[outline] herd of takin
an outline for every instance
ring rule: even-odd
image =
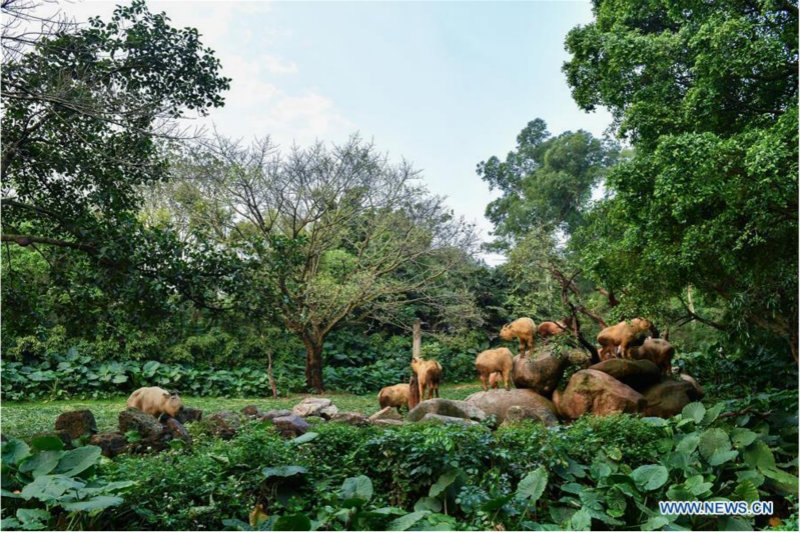
[[[631,359],[647,359],[656,364],[664,375],[671,375],[671,362],[675,349],[665,340],[657,338],[658,333],[651,321],[634,317],[630,322],[624,321],[604,329],[596,336],[600,347],[597,351],[602,361],[616,356]],[[506,341],[518,338],[521,358],[533,354],[535,336],[544,339],[570,333],[565,322],[545,321],[537,327],[532,319],[523,317],[503,326],[500,332],[500,338]],[[486,350],[477,355],[475,364],[484,392],[489,388],[497,388],[501,379],[506,390],[510,390],[510,383],[513,364],[513,354],[507,347]],[[128,399],[126,407],[133,407],[155,416],[165,413],[174,417],[183,406],[178,393],[158,387],[144,387],[135,391]],[[419,399],[424,399],[427,390],[428,399],[440,396],[438,392],[443,367],[436,361],[414,357],[411,364],[412,370],[416,375],[419,389]],[[407,406],[409,399],[409,383],[384,387],[378,394],[378,401],[382,409],[389,406],[399,407]]]
[[[603,329],[597,336],[598,354],[601,360],[619,357],[630,359],[647,359],[656,364],[664,375],[672,375],[671,363],[675,348],[666,340],[658,338],[658,331],[650,320],[635,318]],[[518,338],[521,358],[533,354],[535,336],[544,339],[570,333],[565,321],[544,321],[537,327],[531,318],[521,317],[503,326],[500,332],[500,338],[506,341]],[[510,383],[513,364],[513,354],[507,347],[484,350],[476,357],[475,366],[484,391],[490,388],[497,388],[501,379],[506,390],[510,390]],[[428,399],[437,397],[442,368],[438,362],[414,357],[411,364],[412,370],[417,376],[420,400],[425,399],[424,392],[428,390]],[[407,406],[409,399],[409,384],[404,383],[385,387],[378,393],[378,401],[381,408]]]

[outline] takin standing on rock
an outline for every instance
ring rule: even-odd
[[[420,402],[424,400],[424,392],[427,388],[429,394],[428,399],[435,397],[439,397],[439,384],[441,379],[442,369],[441,365],[437,361],[431,360],[425,360],[418,357],[414,357],[411,364],[412,370],[417,376]]]
[[[410,387],[408,383],[404,383],[383,387],[380,391],[377,398],[381,409],[391,406],[399,408],[408,406]]]
[[[141,411],[152,415],[158,418],[163,412],[174,418],[183,407],[181,399],[177,392],[171,392],[159,387],[142,387],[133,392],[127,401],[126,406],[129,408],[133,407]]]
[[[569,332],[567,324],[562,321],[545,321],[540,323],[537,329],[537,336],[543,339],[564,334]]]
[[[495,372],[499,372],[502,377],[505,389],[510,391],[510,378],[513,365],[513,354],[508,348],[502,347],[501,348],[485,350],[476,356],[475,365],[484,391],[487,391],[487,383],[491,383],[491,379],[490,375]]]
[[[527,317],[523,317],[517,319],[512,322],[505,325],[501,328],[500,335],[501,339],[508,341],[515,337],[519,340],[520,346],[520,356],[525,357],[527,348],[532,356],[534,345],[534,338],[536,331],[536,326],[533,320]]]
[[[597,336],[597,340],[601,347],[598,351],[601,360],[609,359],[615,356],[618,347],[620,355],[626,358],[630,358],[627,352],[630,344],[634,342],[639,335],[649,330],[654,337],[658,336],[658,332],[652,322],[646,319],[638,318],[634,318],[629,322],[623,321],[614,326],[610,326],[602,330]]]
[[[674,348],[668,341],[657,338],[647,338],[641,346],[633,346],[629,348],[627,358],[640,360],[645,359],[649,360],[656,364],[660,369],[662,374],[668,376],[672,375],[672,368],[671,363],[675,352]]]
[[[492,372],[489,377],[489,381],[488,386],[491,389],[496,389],[499,387],[499,383],[502,378],[502,372]]]

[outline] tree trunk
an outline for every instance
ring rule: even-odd
[[[420,403],[421,399],[419,393],[418,379],[416,373],[412,370],[409,382],[409,394],[408,407],[410,411]],[[413,325],[412,350],[412,358],[421,356],[421,322],[418,318]]]
[[[323,339],[316,339],[308,335],[303,335],[303,341],[306,348],[306,363],[305,367],[306,381],[307,388],[313,389],[318,393],[324,392],[322,369],[322,353]]]

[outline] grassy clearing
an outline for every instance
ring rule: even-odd
[[[100,432],[114,431],[117,426],[117,418],[120,411],[125,409],[126,396],[115,399],[26,402],[3,402],[0,408],[0,430],[5,437],[26,439],[36,434],[53,430],[54,423],[59,414],[67,411],[87,409],[93,413]],[[227,398],[183,397],[184,405],[201,409],[207,414],[224,410],[237,411],[248,405],[255,405],[263,411],[274,409],[290,409],[304,398],[315,395],[305,394],[292,394],[278,399],[266,398]],[[375,394],[360,396],[343,393],[327,393],[323,396],[331,399],[341,411],[355,411],[370,415],[379,409]],[[481,389],[478,383],[441,385],[440,397],[461,400]]]

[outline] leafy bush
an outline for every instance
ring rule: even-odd
[[[120,505],[124,501],[119,495],[121,491],[134,485],[132,481],[125,480],[110,482],[94,474],[101,457],[101,449],[95,446],[85,446],[66,451],[61,440],[54,436],[42,436],[33,439],[30,447],[22,440],[12,439],[2,444],[2,509],[5,516],[2,521],[2,529],[63,529],[76,530],[89,529],[105,523],[108,517],[100,515],[106,509]]]

